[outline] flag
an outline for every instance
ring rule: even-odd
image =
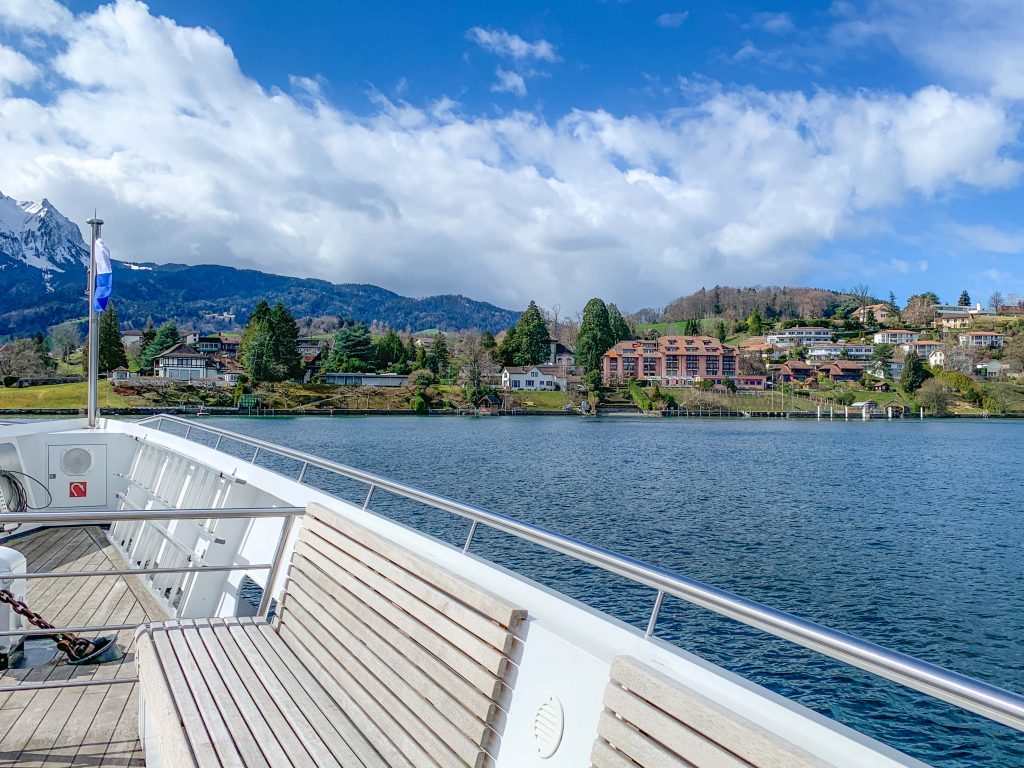
[[[101,239],[97,238],[95,245],[95,271],[94,310],[100,313],[106,309],[112,289],[112,272],[110,252]]]

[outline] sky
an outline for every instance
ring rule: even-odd
[[[1024,295],[1024,3],[1019,0],[882,0],[778,5],[597,0],[439,3],[235,0],[74,1],[0,0],[0,191],[19,200],[46,198],[80,224],[97,208],[113,255],[123,260],[223,264],[341,282],[373,283],[412,297],[456,292],[518,310],[532,299],[572,315],[593,295],[630,310],[663,306],[676,297],[712,285],[808,285],[842,290],[863,283],[881,298],[931,290],[954,302],[962,289],[984,304],[993,291]]]

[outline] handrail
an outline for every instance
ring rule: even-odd
[[[12,523],[35,523],[53,525],[64,523],[84,523],[99,524],[103,522],[192,519],[240,519],[278,517],[302,515],[306,512],[304,507],[240,507],[236,508],[211,508],[131,510],[99,509],[67,512],[45,513],[37,512],[0,514],[0,524]]]
[[[136,422],[143,424],[164,419],[198,430],[235,440],[303,463],[301,478],[309,465],[368,484],[368,499],[377,488],[471,520],[469,544],[477,523],[483,524],[627,578],[795,644],[1024,732],[1024,696],[788,613],[636,559],[556,532],[369,473],[269,442],[170,415],[159,415]],[[647,635],[652,633],[662,601],[657,598]]]

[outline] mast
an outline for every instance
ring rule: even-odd
[[[95,306],[96,274],[96,242],[100,235],[103,221],[97,218],[94,211],[94,217],[86,221],[91,227],[91,244],[90,255],[88,295],[89,312],[88,317],[88,385],[87,415],[89,428],[96,428],[98,413],[98,351],[99,347],[98,316]]]

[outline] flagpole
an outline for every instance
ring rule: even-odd
[[[87,413],[89,428],[96,428],[98,412],[98,353],[99,349],[98,316],[95,306],[96,276],[96,243],[100,235],[103,221],[95,217],[87,221],[92,230],[90,256],[88,296],[89,311],[88,318],[88,390]]]

